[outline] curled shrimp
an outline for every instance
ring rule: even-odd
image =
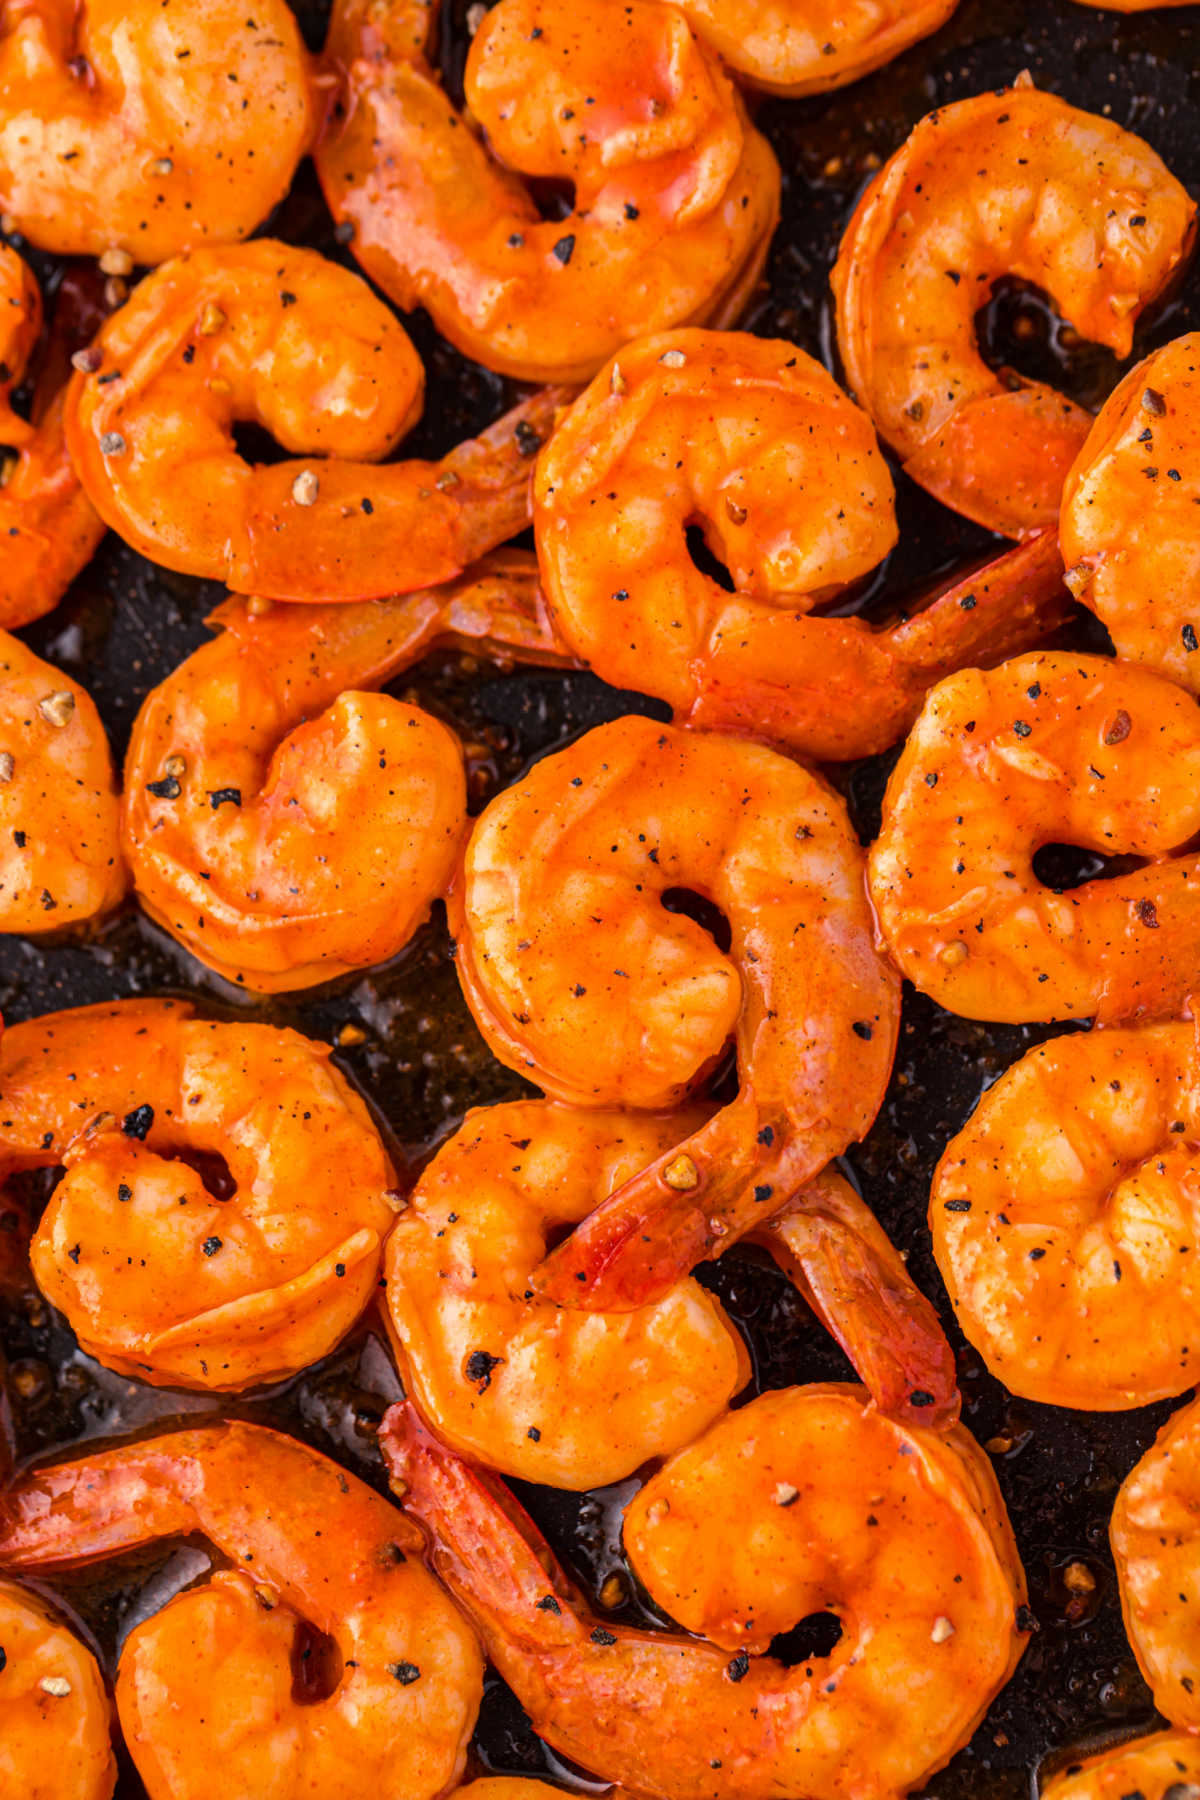
[[[827,92],[857,80],[878,69],[939,28],[953,14],[958,0],[856,0],[848,7],[840,0],[684,0],[681,8],[698,34],[719,52],[726,65],[748,85],[774,93],[795,96]]]
[[[665,1465],[626,1513],[626,1546],[655,1599],[697,1637],[633,1630],[595,1616],[569,1584],[533,1524],[494,1479],[478,1475],[425,1432],[410,1404],[393,1407],[380,1437],[396,1490],[430,1533],[432,1565],[476,1626],[490,1657],[548,1743],[595,1774],[661,1800],[756,1800],[803,1793],[807,1800],[884,1799],[918,1786],[959,1748],[1012,1671],[1023,1647],[1023,1575],[991,1467],[961,1426],[948,1438],[889,1420],[871,1408],[860,1388],[833,1384],[772,1392],[727,1417]],[[816,1609],[835,1613],[842,1635],[830,1657],[788,1668],[760,1652],[779,1618],[790,1626]]]
[[[0,1790],[20,1800],[111,1800],[117,1772],[111,1741],[111,1705],[94,1655],[40,1597],[8,1580],[0,1579]]]
[[[1189,1023],[1108,1030],[1059,1039],[1031,1050],[983,1095],[971,1120],[948,1145],[935,1174],[929,1203],[935,1255],[961,1325],[994,1374],[1013,1392],[1044,1403],[1103,1411],[1138,1406],[1182,1393],[1195,1380],[1192,1345],[1200,1283],[1200,1196],[1196,1182],[1200,1120],[1195,1026]]]
[[[1041,1800],[1130,1800],[1136,1793],[1143,1800],[1197,1800],[1200,1795],[1200,1739],[1186,1731],[1166,1730],[1139,1738],[1068,1764],[1040,1788]]]
[[[4,564],[0,576],[0,624],[11,627],[26,623],[50,611],[94,552],[104,532],[104,524],[86,496],[69,462],[64,431],[64,396],[61,388],[46,392],[40,383],[32,422],[19,416],[9,403],[12,391],[21,381],[43,324],[40,292],[31,271],[14,250],[0,244],[0,441],[13,453],[0,479],[0,537],[4,545]]]
[[[384,600],[304,607],[228,599],[209,620],[222,629],[147,696],[135,722],[126,763],[122,837],[143,907],[207,966],[253,991],[296,989],[390,957],[409,940],[449,881],[466,827],[466,788],[461,748],[452,733],[429,714],[372,691],[438,642],[492,645],[532,661],[564,660],[545,615],[533,557],[515,552],[495,555],[453,583]]]
[[[1195,1593],[1200,1554],[1200,1404],[1194,1401],[1175,1413],[1121,1485],[1112,1514],[1110,1535],[1127,1635],[1158,1710],[1173,1724],[1193,1733],[1200,1727],[1200,1635],[1194,1625],[1188,1597]]]
[[[911,619],[881,631],[862,618],[814,617],[810,609],[870,572],[897,542],[892,483],[870,421],[818,363],[788,342],[688,329],[628,344],[568,410],[538,461],[533,507],[539,559],[558,631],[606,681],[666,699],[680,722],[763,737],[820,760],[869,756],[889,748],[913,722],[929,684],[958,666],[1003,660],[1061,621],[1070,605],[1052,533],[1009,554]],[[685,535],[697,522],[733,580],[732,594],[694,564]]]
[[[121,1653],[115,1696],[123,1735],[152,1800],[201,1800],[214,1792],[214,1770],[219,1770],[219,1792],[272,1800],[319,1794],[322,1800],[433,1800],[461,1773],[482,1690],[482,1665],[473,1634],[419,1559],[420,1533],[396,1506],[305,1444],[260,1426],[233,1422],[186,1430],[127,1444],[28,1474],[0,1502],[0,1567],[38,1572],[77,1568],[173,1537],[202,1535],[224,1565],[201,1584],[182,1593],[128,1634]],[[300,1675],[313,1662],[325,1678],[305,1695]]]
[[[713,1067],[735,1035],[741,1085],[736,1099],[620,1188],[552,1255],[532,1284],[560,1304],[612,1309],[649,1304],[719,1244],[728,1244],[765,1218],[871,1125],[889,1078],[897,1030],[898,982],[875,951],[860,851],[843,804],[818,778],[772,750],[725,736],[684,731],[628,716],[590,732],[495,799],[476,823],[448,904],[460,982],[483,1036],[500,1059],[569,1104],[653,1111],[672,1106]],[[722,911],[732,937],[725,955],[701,926],[663,904],[681,893],[698,894]]]
[[[342,83],[332,122],[314,153],[326,199],[364,269],[405,310],[424,305],[442,334],[469,356],[519,380],[585,381],[625,340],[692,321],[722,326],[736,320],[759,278],[779,211],[780,171],[768,143],[750,124],[737,91],[678,9],[639,0],[599,0],[583,9],[563,0],[500,0],[475,31],[465,71],[466,102],[483,135],[475,135],[444,94],[426,57],[437,0],[336,0],[326,52]],[[567,218],[544,220],[520,173],[571,184],[575,205]]]
[[[869,854],[870,888],[883,939],[903,974],[947,1009],[970,1018],[1017,1022],[1092,1017],[1105,1022],[1143,1016],[1174,1017],[1200,984],[1200,859],[1188,847],[1200,828],[1200,719],[1193,696],[1148,670],[1098,657],[1049,652],[1016,659],[989,673],[967,670],[947,678],[932,691],[887,786],[881,834]],[[1033,858],[1047,844],[1067,844],[1108,856],[1143,858],[1146,867],[1065,890],[1042,884]]]
[[[283,199],[315,129],[316,115],[309,66],[294,14],[284,0],[257,0],[251,15],[233,0],[209,0],[199,9],[162,0],[7,0],[0,14],[0,206],[32,244],[61,255],[95,255],[118,249],[142,264],[157,263],[188,247],[243,238]]]
[[[1137,317],[1162,291],[1191,248],[1195,207],[1151,147],[1114,123],[1020,82],[1014,87],[943,106],[921,121],[864,194],[843,239],[833,276],[838,344],[850,387],[913,479],[953,509],[1012,538],[1055,524],[1064,478],[1090,427],[1090,416],[1057,391],[986,365],[976,339],[975,318],[998,279],[1015,276],[1044,290],[1082,336],[1127,357]]]
[[[120,846],[120,799],[106,735],[94,704],[83,688],[34,654],[17,638],[0,630],[0,931],[33,934],[87,921],[111,910],[122,898],[129,882]]]
[[[1200,580],[1200,545],[1193,518],[1200,495],[1200,380],[1200,333],[1189,333],[1155,351],[1126,376],[1100,412],[1066,480],[1060,523],[1060,541],[1073,593],[1103,619],[1119,656],[1148,665],[1200,693],[1200,608],[1195,599]]]
[[[424,373],[403,328],[360,278],[306,249],[260,240],[174,259],[147,277],[100,333],[94,370],[75,375],[67,404],[67,441],[80,478],[99,513],[135,550],[166,567],[222,581],[236,592],[315,602],[366,598],[443,582],[528,523],[530,458],[549,429],[559,395],[550,389],[514,408],[478,438],[463,443],[439,462],[377,463],[420,414]],[[233,425],[252,420],[265,427],[290,451],[308,458],[251,467],[235,448]]]
[[[0,1048],[0,1166],[5,1174],[37,1167],[67,1167],[34,1236],[30,1260],[40,1289],[70,1322],[84,1348],[110,1368],[159,1384],[231,1391],[284,1377],[326,1355],[352,1325],[376,1290],[384,1238],[393,1217],[393,1171],[364,1104],[328,1060],[329,1050],[289,1030],[196,1020],[189,1004],[169,1001],[120,1001],[53,1014],[6,1029]]]

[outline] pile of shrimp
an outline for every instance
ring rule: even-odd
[[[0,1356],[0,1790],[40,1800],[111,1800],[127,1754],[150,1799],[553,1800],[554,1784],[493,1769],[473,1748],[489,1663],[524,1708],[549,1770],[625,1800],[902,1800],[968,1744],[1038,1628],[1000,1482],[965,1422],[958,1359],[902,1218],[880,1219],[854,1157],[893,1089],[905,982],[959,1020],[1061,1028],[1014,1060],[943,1137],[928,1197],[929,1242],[959,1334],[1014,1397],[1098,1413],[1181,1399],[1197,1382],[1200,1201],[1200,332],[1140,348],[1189,269],[1196,204],[1151,143],[1022,77],[922,117],[856,199],[830,271],[829,358],[755,329],[785,187],[758,96],[813,97],[868,76],[947,24],[957,0],[507,0],[471,10],[461,104],[440,75],[439,0],[333,0],[325,45],[310,49],[285,1],[0,0],[0,917],[0,931],[89,964],[120,956],[132,908],[173,941],[182,991],[30,1012],[16,980],[0,1028],[0,1295],[56,1318],[111,1394],[167,1390],[136,1431],[34,1451],[15,1428]],[[1119,1487],[1110,1532],[1128,1641],[1165,1724],[1119,1745],[1057,1745],[1045,1800],[1198,1800],[1200,1769],[1200,1402],[1185,1402]],[[450,960],[469,1021],[520,1097],[470,1109],[433,1149],[374,1107],[288,996],[362,980],[418,943]],[[106,530],[145,561],[157,597],[206,581],[209,635],[174,669],[143,677],[123,759],[89,693],[75,626],[17,637],[88,579]],[[471,779],[475,747],[405,677],[432,652],[585,676],[604,716],[488,792]],[[992,363],[979,315],[1013,281],[1040,289],[1076,335],[1124,365],[1096,416],[1063,391]],[[774,1269],[844,1356],[851,1379],[772,1383],[715,1263],[740,1244]],[[370,1332],[390,1405],[321,1449],[246,1414]],[[617,1599],[562,1567],[510,1483],[588,1495],[625,1557]],[[913,597],[890,575],[915,484],[992,540]],[[475,364],[471,432],[436,455],[413,454],[435,334]],[[863,842],[853,763],[894,752],[876,833]],[[118,1651],[89,1598],[89,1572],[139,1591]],[[48,296],[10,240],[72,263]],[[288,241],[321,190],[329,255]],[[1091,858],[1075,886],[1046,879],[1049,849]]]

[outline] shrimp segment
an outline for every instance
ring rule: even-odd
[[[430,1533],[432,1565],[473,1621],[493,1661],[549,1744],[597,1775],[661,1800],[840,1800],[847,1794],[882,1800],[916,1787],[956,1751],[1015,1666],[1023,1646],[1017,1623],[1025,1585],[1004,1509],[987,1461],[960,1427],[949,1440],[882,1418],[857,1387],[829,1385],[770,1393],[725,1419],[654,1479],[672,1498],[659,1541],[669,1577],[661,1589],[686,1622],[713,1627],[720,1643],[625,1628],[590,1613],[515,1500],[492,1479],[476,1474],[424,1432],[411,1405],[393,1407],[380,1437],[396,1489]],[[748,1606],[775,1608],[791,1624],[815,1607],[836,1612],[844,1634],[829,1660],[789,1668],[754,1654],[756,1628],[740,1630]],[[627,1522],[639,1568],[649,1563],[648,1525],[657,1519],[652,1500]],[[738,1630],[723,1631],[718,1621],[731,1574],[738,1582]]]
[[[0,1791],[19,1800],[110,1800],[117,1773],[111,1742],[111,1707],[96,1660],[84,1644],[58,1618],[41,1597],[0,1578]]]
[[[122,1730],[152,1800],[205,1800],[220,1770],[219,1792],[272,1800],[319,1794],[322,1800],[432,1800],[461,1774],[482,1688],[482,1662],[472,1633],[419,1559],[420,1534],[395,1506],[308,1446],[260,1426],[232,1423],[187,1430],[128,1444],[27,1475],[0,1501],[0,1567],[30,1570],[72,1569],[168,1538],[199,1533],[230,1566],[176,1598],[130,1633],[122,1651],[115,1696]],[[300,1703],[295,1696],[293,1664],[307,1629],[331,1638],[332,1692]]]
[[[849,6],[842,0],[685,0],[681,8],[697,32],[748,85],[773,93],[796,96],[826,92],[857,80],[878,69],[939,28],[953,14],[958,0],[853,0]]]
[[[384,1236],[392,1223],[394,1174],[365,1106],[328,1060],[328,1049],[287,1030],[197,1020],[184,1002],[126,1000],[54,1014],[7,1029],[0,1045],[0,1169],[67,1166],[33,1239],[31,1261],[40,1290],[66,1315],[85,1349],[111,1368],[159,1384],[228,1390],[282,1378],[330,1351],[375,1293]],[[217,1198],[188,1159],[225,1159],[227,1198]]]
[[[366,271],[403,309],[425,306],[441,332],[465,354],[520,380],[585,381],[626,339],[692,321],[723,326],[735,320],[759,277],[779,211],[780,169],[714,54],[697,40],[680,10],[640,0],[599,0],[583,9],[563,0],[500,0],[477,27],[467,61],[464,87],[476,133],[448,102],[426,57],[438,10],[436,0],[336,0],[326,52],[341,81],[340,97],[315,158],[333,216],[353,230],[352,249]],[[518,170],[572,184],[575,207],[568,218],[543,219]]]
[[[284,196],[315,128],[316,114],[307,58],[294,15],[284,0],[257,0],[251,14],[233,0],[207,0],[203,8],[165,4],[163,0],[8,0],[0,13],[0,206],[29,241],[56,254],[97,256],[118,248],[140,263],[157,263],[185,248],[246,237]]]
[[[1186,1731],[1167,1730],[1128,1742],[1068,1765],[1041,1788],[1041,1800],[1128,1800],[1136,1793],[1144,1800],[1195,1800],[1200,1793],[1200,1739]]]
[[[1089,415],[1050,387],[987,367],[976,340],[975,317],[998,279],[1015,276],[1044,290],[1083,337],[1127,357],[1138,315],[1160,294],[1191,249],[1195,208],[1184,189],[1145,142],[1116,125],[1025,84],[941,107],[921,122],[864,194],[844,237],[833,276],[839,348],[850,386],[912,478],[951,508],[1012,538],[1055,524],[1064,479],[1090,427]]]
[[[1049,1404],[1105,1411],[1137,1406],[1179,1394],[1195,1381],[1193,1341],[1200,1282],[1200,1103],[1195,1026],[1189,1022],[1065,1037],[1032,1050],[983,1095],[970,1122],[949,1144],[934,1176],[929,1209],[935,1255],[963,1330],[1010,1391]]]
[[[934,688],[887,786],[881,834],[869,854],[870,887],[883,939],[904,975],[949,1010],[970,1018],[1017,1022],[1093,1017],[1103,1021],[1175,1015],[1200,985],[1200,858],[1185,849],[1200,829],[1200,718],[1192,695],[1144,669],[1098,657],[1048,653],[1015,659],[989,674],[963,670]],[[1033,857],[1046,844],[1069,844],[1110,856],[1143,857],[1149,866],[1063,891],[1042,884]]]
[[[101,916],[119,903],[129,885],[119,840],[120,799],[104,728],[92,700],[80,686],[34,654],[18,639],[0,630],[0,931],[36,934]]]
[[[875,755],[904,735],[932,681],[962,664],[1000,661],[1063,620],[1070,607],[1052,535],[1016,550],[899,627],[879,631],[864,619],[812,617],[810,609],[870,572],[897,542],[892,483],[870,422],[819,364],[787,342],[687,329],[628,344],[568,410],[538,462],[533,503],[539,560],[557,627],[574,649],[610,684],[646,691],[670,703],[679,722],[759,736],[821,760]],[[685,533],[698,522],[734,582],[731,594],[693,563]]]
[[[677,1103],[710,1069],[736,1035],[741,1083],[738,1098],[610,1196],[550,1258],[532,1284],[556,1303],[616,1311],[656,1301],[718,1243],[727,1244],[761,1221],[871,1124],[887,1084],[897,1031],[898,982],[875,952],[860,852],[841,801],[814,776],[775,752],[737,739],[682,731],[628,716],[589,733],[494,800],[477,822],[448,904],[461,984],[480,1029],[499,1058],[571,1105],[659,1110]],[[723,912],[732,936],[727,956],[695,922],[662,904],[681,892],[697,893]]]
[[[1194,1401],[1175,1413],[1121,1485],[1111,1518],[1110,1539],[1118,1575],[1125,1628],[1141,1671],[1151,1689],[1157,1709],[1173,1724],[1193,1733],[1200,1727],[1200,1634],[1193,1622],[1194,1602],[1200,1589],[1200,1403]]]
[[[178,257],[144,280],[99,336],[100,368],[74,377],[67,405],[67,439],[79,476],[101,516],[135,549],[165,567],[222,581],[236,592],[303,601],[358,600],[447,581],[529,522],[529,458],[550,429],[559,395],[550,389],[518,406],[476,439],[460,445],[439,463],[415,461],[376,466],[420,414],[424,373],[403,328],[361,279],[309,250],[258,239],[250,244]],[[264,426],[299,459],[253,468],[237,452],[232,427],[248,420]]]
[[[1200,483],[1196,451],[1200,428],[1200,333],[1192,332],[1155,351],[1127,375],[1100,412],[1068,476],[1063,495],[1060,540],[1073,591],[1107,626],[1119,656],[1144,663],[1200,694],[1200,541],[1195,522]]]

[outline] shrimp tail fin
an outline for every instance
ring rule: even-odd
[[[532,472],[537,453],[551,434],[561,410],[573,400],[576,390],[565,387],[545,387],[519,403],[478,436],[457,445],[431,471],[436,489],[453,503],[449,522],[455,574],[530,524]]]
[[[894,630],[893,642],[898,666],[911,680],[918,708],[928,687],[943,676],[965,667],[991,667],[1027,649],[1069,620],[1075,604],[1063,581],[1063,563],[1054,529],[1038,532],[946,588],[934,600]]]
[[[195,1526],[188,1500],[188,1481],[180,1478],[180,1467],[200,1434],[184,1431],[164,1439],[126,1446],[24,1476],[0,1501],[0,1567],[36,1569],[74,1568],[134,1548],[164,1535],[185,1534]]]

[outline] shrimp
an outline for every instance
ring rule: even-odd
[[[26,1475],[0,1502],[0,1567],[38,1572],[77,1568],[168,1538],[201,1534],[225,1565],[201,1584],[182,1593],[128,1634],[121,1655],[115,1694],[122,1732],[152,1800],[205,1800],[216,1791],[263,1800],[361,1800],[432,1800],[461,1774],[482,1691],[482,1664],[473,1633],[420,1561],[420,1532],[392,1503],[306,1445],[262,1426],[232,1422],[179,1431],[113,1448]]]
[[[362,599],[440,583],[529,523],[529,466],[563,396],[549,389],[513,409],[478,438],[463,443],[438,463],[415,461],[375,466],[420,413],[424,372],[402,327],[360,278],[307,250],[267,240],[175,258],[147,278],[99,334],[93,369],[74,376],[67,403],[67,442],[80,478],[101,516],[133,547],[154,562],[261,597],[314,601]],[[307,458],[252,468],[237,452],[232,427],[250,419],[264,426],[290,451]]]
[[[666,699],[679,722],[759,736],[821,761],[873,755],[890,747],[914,720],[930,682],[964,664],[1000,661],[1063,620],[1070,606],[1053,534],[1047,534],[955,587],[915,618],[881,631],[862,618],[813,617],[809,609],[870,572],[897,542],[892,483],[870,422],[817,362],[787,342],[689,329],[628,345],[570,408],[537,463],[533,511],[540,563],[558,630],[606,681]],[[692,562],[685,532],[698,522],[729,571],[735,592],[727,592]]]
[[[67,1628],[43,1599],[12,1582],[0,1578],[0,1792],[21,1800],[111,1800],[117,1772],[111,1741],[111,1706],[95,1657],[75,1633]]]
[[[1109,120],[1082,111],[1023,82],[946,106],[922,120],[865,193],[844,236],[833,275],[839,350],[851,389],[916,482],[957,512],[1013,538],[1055,524],[1064,479],[1090,428],[1089,414],[1052,388],[987,366],[976,341],[975,318],[998,279],[1015,276],[1044,290],[1083,337],[1128,357],[1137,317],[1164,289],[1190,252],[1196,208],[1150,146]]]
[[[1121,1485],[1112,1514],[1110,1535],[1127,1635],[1158,1710],[1174,1725],[1193,1733],[1200,1727],[1200,1635],[1192,1622],[1200,1572],[1200,1538],[1196,1532],[1200,1509],[1200,1404],[1194,1401],[1175,1413]]]
[[[466,98],[478,135],[447,100],[426,57],[438,0],[335,0],[326,53],[341,82],[338,102],[314,156],[326,199],[364,269],[401,308],[426,307],[441,333],[468,356],[522,381],[585,381],[622,343],[641,334],[691,322],[723,326],[736,321],[759,279],[779,212],[780,170],[766,139],[751,127],[738,92],[678,9],[642,0],[598,0],[583,9],[565,0],[501,0],[478,25],[466,64]],[[575,200],[568,217],[544,219],[519,173],[568,184]]]
[[[300,988],[391,957],[407,942],[449,882],[466,824],[466,789],[460,745],[430,714],[364,690],[376,688],[439,642],[492,645],[531,661],[565,661],[546,617],[531,555],[497,554],[453,584],[379,601],[303,607],[229,599],[209,619],[223,628],[146,697],[135,723],[126,764],[122,837],[143,907],[208,967],[255,992]]]
[[[843,0],[684,0],[680,7],[698,35],[718,51],[726,65],[747,85],[773,93],[794,96],[828,92],[868,75],[938,29],[952,14],[959,0],[856,0],[848,7]]]
[[[99,256],[117,250],[140,264],[158,263],[188,247],[245,238],[282,199],[316,128],[313,80],[294,14],[284,0],[256,0],[252,12],[230,0],[208,0],[202,9],[169,0],[8,0],[0,9],[0,206],[31,243],[58,254]]]
[[[1195,598],[1200,581],[1200,545],[1193,517],[1200,494],[1200,466],[1195,453],[1200,426],[1200,333],[1189,333],[1155,351],[1127,375],[1100,412],[1066,480],[1060,524],[1060,540],[1072,591],[1103,620],[1119,656],[1146,664],[1200,694],[1200,609]]]
[[[1014,1022],[1093,1017],[1099,1021],[1178,1016],[1186,997],[1200,990],[1200,857],[1187,848],[1200,828],[1200,719],[1193,696],[1147,670],[1098,657],[1049,652],[1015,659],[992,672],[962,671],[934,687],[887,786],[881,834],[869,854],[870,888],[883,940],[904,975],[948,1010],[970,1018]],[[1046,844],[1070,844],[1105,855],[1144,858],[1147,866],[1065,891],[1042,885],[1034,856]]]
[[[0,578],[0,625],[9,627],[24,624],[50,611],[94,552],[104,532],[104,524],[92,506],[71,467],[65,443],[62,389],[47,393],[40,385],[33,423],[19,416],[11,407],[10,394],[21,381],[42,327],[41,295],[32,273],[14,250],[0,244],[0,441],[12,452],[0,476],[0,537],[4,544],[4,566]]]
[[[592,731],[494,800],[477,822],[447,903],[461,985],[483,1035],[499,1059],[572,1105],[656,1111],[673,1105],[710,1071],[736,1033],[741,1087],[735,1100],[616,1190],[551,1257],[531,1285],[558,1303],[612,1311],[650,1304],[707,1254],[762,1221],[871,1125],[887,1085],[897,1033],[898,981],[875,951],[860,851],[842,802],[813,775],[772,750],[724,736],[686,732],[632,715]],[[722,910],[732,938],[727,956],[695,922],[663,904],[691,891]]]
[[[883,1418],[857,1387],[831,1384],[768,1393],[720,1422],[655,1476],[626,1513],[625,1538],[635,1566],[680,1624],[711,1639],[633,1630],[596,1617],[573,1589],[518,1503],[493,1480],[476,1474],[423,1430],[410,1404],[391,1408],[380,1438],[396,1490],[431,1535],[431,1563],[475,1625],[490,1657],[548,1743],[595,1774],[661,1800],[885,1799],[917,1787],[960,1747],[1016,1665],[1027,1629],[1023,1577],[999,1491],[987,1460],[960,1426],[949,1439]],[[788,1668],[760,1652],[780,1618],[790,1626],[816,1609],[835,1614],[842,1634],[831,1656]]]
[[[173,1001],[118,1001],[49,1015],[6,1029],[0,1049],[0,1170],[66,1167],[32,1240],[31,1265],[41,1291],[67,1318],[85,1350],[113,1369],[158,1384],[227,1391],[283,1378],[328,1353],[351,1326],[376,1291],[384,1237],[393,1220],[395,1175],[365,1106],[328,1060],[328,1049],[286,1029],[197,1020],[190,1005]]]
[[[20,640],[0,630],[0,931],[37,934],[95,918],[113,909],[123,897],[129,882],[120,844],[120,799],[105,731],[92,700],[79,685],[33,654]]]
[[[1041,1800],[1131,1800],[1136,1793],[1143,1800],[1200,1800],[1200,1739],[1188,1732],[1167,1729],[1130,1741],[1067,1765],[1040,1789]]]
[[[1179,1395],[1196,1380],[1192,1344],[1200,1287],[1200,1207],[1200,1097],[1195,1026],[1188,1022],[1064,1037],[1030,1051],[983,1095],[971,1120],[948,1145],[935,1174],[929,1204],[934,1251],[960,1323],[994,1374],[1014,1393],[1048,1404],[1108,1412]]]

